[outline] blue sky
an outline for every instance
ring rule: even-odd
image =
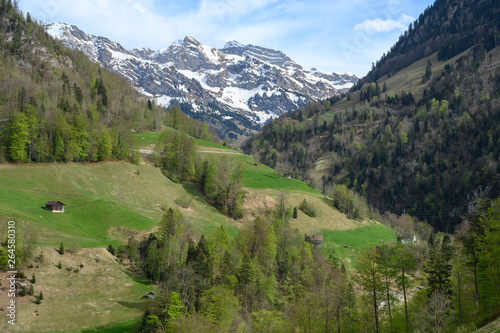
[[[174,41],[189,35],[212,47],[222,48],[227,41],[236,40],[242,43],[258,45],[283,51],[294,60],[306,68],[316,67],[325,71],[350,72],[363,77],[374,62],[396,42],[400,35],[434,0],[312,0],[308,1],[296,0],[252,0],[170,0],[166,1],[140,0],[20,0],[19,5],[24,12],[30,12],[33,17],[42,22],[62,22],[75,25],[86,32],[107,37],[129,49],[144,47],[155,49],[166,48]]]

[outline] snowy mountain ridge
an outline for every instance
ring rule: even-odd
[[[277,117],[281,114],[305,106],[308,101],[328,98],[346,91],[360,79],[351,74],[327,73],[315,69],[305,70],[282,52],[258,46],[242,44],[236,41],[229,42],[220,50],[205,45],[190,36],[174,42],[167,48],[152,50],[148,48],[128,50],[107,38],[94,36],[84,32],[77,27],[61,23],[46,24],[47,32],[55,38],[62,40],[64,45],[82,51],[94,62],[99,63],[105,68],[122,76],[147,97],[153,99],[159,104],[166,106],[173,102],[181,104],[184,111],[193,117],[204,120],[217,128],[220,134],[239,135],[247,136],[268,120]]]

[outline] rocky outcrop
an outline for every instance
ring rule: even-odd
[[[227,43],[224,48],[219,50],[203,44],[189,36],[175,42],[167,48],[155,51],[147,48],[127,50],[119,44],[108,39],[87,34],[76,27],[60,23],[53,23],[46,26],[48,33],[61,40],[66,46],[83,51],[91,60],[122,76],[146,96],[165,106],[172,102],[181,103],[185,112],[193,117],[205,120],[217,128],[222,135],[232,132],[241,135],[248,135],[268,120],[281,114],[304,106],[308,101],[328,98],[346,91],[359,80],[351,74],[326,73],[315,69],[306,70],[287,56],[283,52],[252,45],[244,45],[235,41]]]

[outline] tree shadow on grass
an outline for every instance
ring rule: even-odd
[[[207,202],[203,196],[200,191],[196,186],[196,185],[190,182],[182,182],[180,183],[185,191],[195,200],[202,203],[207,203]]]
[[[138,276],[134,274],[128,270],[124,269],[123,272],[127,274],[127,276],[133,280],[134,282],[147,286],[151,285],[152,283],[151,281],[145,278]]]
[[[139,302],[130,302],[120,301],[116,303],[120,305],[126,307],[130,309],[136,309],[144,311],[144,312],[150,307],[151,303],[144,300],[143,300]],[[147,295],[146,297],[142,297],[141,299],[147,299]]]
[[[333,200],[328,198],[329,197],[324,196],[322,199],[322,201],[331,207],[336,209],[337,208],[333,206]]]

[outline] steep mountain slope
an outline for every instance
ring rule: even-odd
[[[89,35],[74,26],[58,23],[47,25],[47,32],[56,38],[61,39],[66,46],[83,51],[91,60],[122,76],[145,95],[156,100],[159,104],[167,106],[172,102],[181,103],[184,112],[195,118],[205,120],[215,126],[222,135],[230,133],[233,138],[238,135],[248,135],[267,121],[284,113],[303,106],[309,101],[327,98],[346,91],[358,80],[355,76],[346,74],[324,73],[315,69],[309,71],[304,69],[281,52],[251,45],[243,45],[237,42],[230,42],[221,50],[209,47],[188,36],[161,50],[142,49],[126,50],[121,45],[106,38]]]
[[[385,75],[396,72],[423,58],[438,52],[438,59],[443,61],[447,60],[477,44],[481,43],[487,52],[500,44],[498,33],[500,26],[500,14],[497,0],[463,1],[437,0],[433,5],[429,7],[410,25],[408,29],[382,58],[376,62],[376,66],[354,87],[358,90],[363,84],[377,80]]]
[[[405,33],[387,56],[342,100],[331,99],[322,103],[310,103],[307,107],[267,125],[261,134],[245,145],[245,150],[259,155],[263,162],[316,184],[319,188],[327,192],[340,183],[363,194],[372,205],[382,211],[405,212],[427,220],[439,230],[451,230],[471,208],[476,198],[487,196],[496,197],[500,192],[500,50],[497,44],[500,38],[497,16],[500,11],[499,2],[478,1],[438,1],[420,17],[417,36],[414,31]],[[443,12],[460,24],[460,33],[448,34],[449,20],[435,21]],[[422,48],[431,53],[415,62],[416,55]],[[483,15],[485,3],[489,6],[487,15]],[[414,45],[410,48],[402,49],[402,45]],[[443,49],[452,50],[444,56]],[[447,49],[450,44],[461,46]],[[467,24],[471,20],[478,25]]]
[[[9,2],[4,1],[0,6],[0,48],[2,52],[0,70],[2,85],[0,92],[0,162],[26,162],[81,161],[90,162],[121,159],[135,160],[138,156],[132,150],[134,143],[130,136],[131,128],[139,131],[153,129],[154,119],[153,111],[147,108],[145,100],[123,80],[90,61],[79,52],[70,50],[46,34],[43,27],[32,20],[28,14],[26,18]]]

